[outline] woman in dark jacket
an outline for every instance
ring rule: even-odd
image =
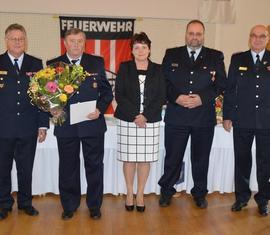
[[[123,168],[127,189],[127,194],[125,206],[126,210],[131,211],[134,209],[133,187],[135,173],[137,169],[137,181],[136,206],[137,211],[142,212],[145,210],[144,197],[144,190],[150,169],[150,162],[157,161],[159,152],[159,135],[162,107],[165,101],[165,84],[160,65],[154,63],[149,60],[151,43],[147,35],[143,32],[134,35],[131,41],[131,47],[134,60],[121,63],[116,80],[115,95],[117,106],[115,116],[118,120],[117,128],[118,146],[118,160],[123,161]]]

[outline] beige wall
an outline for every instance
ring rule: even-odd
[[[225,60],[227,67],[230,60],[230,57],[233,52],[249,49],[247,42],[250,28],[255,24],[270,24],[270,15],[264,10],[270,7],[270,0],[236,0],[236,20],[235,24],[206,24],[206,45],[223,51],[225,55]],[[11,23],[17,22],[22,24],[26,27],[29,39],[29,47],[28,52],[41,58],[45,61],[46,59],[54,57],[60,53],[59,33],[59,21],[58,17],[51,14],[33,14],[23,13],[19,14],[13,13],[0,13],[0,48],[1,52],[5,50],[4,39],[4,29]],[[185,26],[188,20],[163,19],[145,18],[137,18],[135,25],[135,32],[145,31],[149,36],[152,41],[152,59],[157,62],[161,62],[166,48],[177,46],[184,44],[184,38]],[[189,0],[186,0],[188,5]]]

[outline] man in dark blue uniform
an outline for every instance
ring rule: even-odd
[[[67,119],[62,126],[56,126],[54,132],[57,139],[59,155],[59,186],[61,202],[64,210],[62,214],[62,219],[66,220],[72,218],[80,203],[81,194],[80,183],[80,145],[82,145],[83,154],[85,166],[86,178],[88,186],[87,189],[86,201],[89,209],[91,218],[98,219],[102,216],[100,211],[103,195],[103,166],[104,144],[104,134],[106,130],[106,123],[103,115],[111,102],[113,97],[111,87],[105,75],[104,62],[102,58],[84,53],[86,38],[85,33],[78,29],[71,29],[66,32],[64,42],[66,49],[66,53],[58,58],[48,61],[47,65],[61,61],[70,64],[80,64],[88,73],[95,74],[86,78],[75,95],[70,99],[66,108]],[[92,101],[97,100],[96,110],[88,115],[89,120],[71,125],[70,122],[70,105],[79,102]]]
[[[185,39],[186,41],[186,46],[170,49],[167,50],[162,64],[164,73],[167,81],[167,94],[168,102],[165,117],[165,146],[166,152],[164,169],[164,173],[159,182],[161,189],[161,194],[159,204],[164,207],[170,204],[172,195],[176,192],[174,186],[179,178],[182,163],[189,136],[191,136],[191,155],[192,173],[194,184],[191,193],[194,199],[196,206],[200,208],[207,208],[207,202],[206,198],[207,192],[207,178],[209,158],[216,122],[215,105],[215,99],[222,91],[225,88],[226,76],[223,59],[223,53],[203,46],[205,29],[203,23],[197,20],[193,20],[187,24]]]
[[[270,104],[270,53],[266,48],[269,37],[266,26],[260,25],[256,25],[251,29],[249,41],[250,46],[250,50],[240,53],[234,54],[231,59],[231,63],[229,68],[228,81],[228,85],[225,92],[224,102],[223,125],[226,131],[230,131],[233,125],[234,155],[235,153],[235,192],[236,200],[231,209],[233,211],[239,211],[246,206],[251,196],[251,191],[249,187],[251,169],[252,165],[252,155],[251,150],[253,141],[255,136],[256,142],[256,157],[257,171],[258,193],[256,193],[254,198],[258,206],[259,214],[263,216],[268,216],[268,210],[267,205],[270,198]]]
[[[12,24],[5,30],[5,39],[7,50],[4,54],[0,55],[0,220],[4,219],[8,216],[8,212],[12,210],[14,200],[11,194],[11,172],[14,158],[16,163],[18,182],[18,187],[17,200],[18,208],[30,216],[38,215],[38,211],[32,206],[32,172],[37,140],[42,143],[46,137],[46,130],[49,124],[49,119],[47,114],[39,111],[37,107],[33,106],[27,93],[29,86],[30,79],[28,73],[38,72],[42,67],[42,61],[25,53],[26,44],[27,39],[24,27],[18,24]]]

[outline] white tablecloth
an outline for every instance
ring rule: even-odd
[[[234,191],[234,165],[233,142],[232,133],[225,132],[221,126],[216,126],[215,133],[210,158],[208,177],[208,188],[209,192],[217,191],[221,193]],[[43,144],[38,144],[36,154],[33,173],[33,195],[39,195],[51,192],[59,195],[58,184],[58,155],[56,139],[53,135],[53,128],[48,131],[48,135],[46,140]],[[104,193],[110,193],[115,195],[126,192],[125,184],[122,169],[122,162],[117,161],[117,146],[116,127],[113,119],[108,122],[108,129],[106,133],[105,140],[104,171]],[[145,189],[145,193],[160,193],[160,186],[157,184],[163,172],[164,157],[165,153],[164,146],[164,126],[161,126],[160,147],[160,156],[158,161],[151,164],[151,171]],[[177,191],[186,190],[188,194],[193,186],[193,182],[191,173],[190,154],[190,145],[188,144],[184,157],[185,165],[185,178],[184,182],[176,186]],[[253,163],[250,184],[252,191],[257,191],[256,174],[256,169],[255,160]],[[86,190],[86,183],[82,155],[81,158],[81,185],[82,193],[85,194]],[[17,182],[15,164],[12,171],[12,190],[17,192]],[[253,146],[253,160],[255,151]],[[136,192],[136,185],[133,190]]]

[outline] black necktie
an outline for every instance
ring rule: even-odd
[[[75,59],[77,60],[71,60],[71,62],[74,66],[77,62],[78,60],[79,62],[79,59]]]
[[[190,59],[192,64],[196,63],[195,62],[195,58],[194,54],[197,52],[194,51],[189,52],[191,53]]]
[[[20,71],[18,63],[18,59],[15,58],[14,61],[14,66],[17,74],[19,74]]]
[[[255,66],[258,68],[260,65],[260,57],[258,53],[256,56],[256,58],[257,58],[255,62]]]

